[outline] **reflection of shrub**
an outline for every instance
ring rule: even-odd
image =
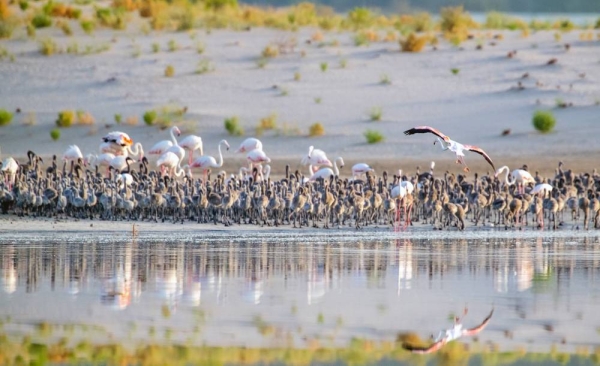
[[[552,112],[548,111],[543,111],[539,110],[534,113],[532,121],[535,129],[543,133],[547,133],[552,131],[556,124],[556,120]]]
[[[71,127],[75,120],[75,112],[71,110],[63,110],[65,111],[60,111],[58,114],[58,118],[56,121],[56,125],[59,127]]]
[[[59,139],[61,135],[61,133],[59,129],[55,128],[50,131],[50,137],[55,141]]]
[[[369,144],[372,144],[380,142],[384,140],[384,136],[380,132],[373,130],[367,130],[363,133],[366,139]]]
[[[228,118],[227,117],[224,121],[224,126],[227,131],[230,135],[236,136],[240,136],[244,134],[244,130],[243,129],[239,124],[239,118],[236,116]]]
[[[321,136],[325,135],[325,131],[324,126],[320,123],[319,122],[312,124],[309,128],[309,136],[312,137]]]
[[[13,117],[13,114],[10,112],[4,109],[0,109],[0,126],[3,126],[8,125],[11,121]]]
[[[400,44],[402,52],[420,52],[425,46],[428,42],[430,38],[427,35],[419,36],[414,33],[410,33],[405,39],[400,40]]]

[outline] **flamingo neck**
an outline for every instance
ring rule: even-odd
[[[174,127],[170,129],[170,135],[174,146],[178,146],[178,143],[176,137],[174,135],[175,127]]]
[[[335,175],[339,177],[339,170],[337,164],[337,160],[339,159],[335,159],[334,162],[334,171]]]
[[[219,158],[219,162],[216,167],[222,167],[223,163],[223,157],[221,148],[221,144],[220,142],[218,146]]]

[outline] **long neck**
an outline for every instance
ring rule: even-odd
[[[265,180],[269,179],[270,174],[271,170],[271,169],[270,165],[266,165],[265,167],[265,171],[264,178]]]
[[[514,178],[511,182],[509,179],[509,168],[507,167],[503,167],[503,168],[505,171],[505,183],[510,186],[510,185],[514,185],[516,180]]]
[[[141,143],[137,142],[134,147],[136,149],[131,149],[130,145],[129,147],[128,145],[127,150],[131,155],[135,156],[138,156],[139,154],[139,159],[142,159],[143,157],[143,149]]]
[[[314,172],[313,171],[313,167],[311,163],[309,166],[309,178],[313,176]]]
[[[339,177],[339,170],[337,164],[337,160],[339,159],[335,159],[334,162],[334,171],[335,175]]]
[[[178,146],[178,143],[175,136],[174,135],[174,128],[171,128],[170,133],[170,135],[174,145],[177,146]]]
[[[223,163],[223,158],[221,148],[221,144],[220,142],[218,146],[219,156],[219,164],[218,162],[217,167],[222,167]]]

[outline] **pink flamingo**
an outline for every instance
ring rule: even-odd
[[[199,168],[203,170],[206,181],[206,178],[208,169],[213,168],[218,168],[222,167],[223,163],[223,157],[221,149],[221,145],[225,145],[228,151],[230,147],[229,143],[225,140],[221,140],[218,145],[219,159],[218,164],[214,157],[206,155],[201,156],[195,159],[189,167],[192,168]]]
[[[262,142],[259,140],[255,138],[247,138],[241,143],[239,148],[234,152],[239,153],[249,152],[253,150],[262,150]]]

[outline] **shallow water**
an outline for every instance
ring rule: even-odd
[[[488,350],[543,352],[554,350],[571,353],[593,352],[600,342],[600,238],[574,234],[544,238],[537,232],[511,239],[506,233],[473,232],[447,238],[429,233],[382,235],[364,232],[326,236],[294,233],[179,234],[178,239],[142,237],[132,240],[110,235],[94,238],[66,233],[53,240],[44,236],[27,238],[5,237],[0,245],[1,272],[0,313],[4,333],[14,340],[27,335],[50,343],[65,336],[88,339],[93,343],[118,343],[129,347],[150,343],[273,348],[282,347],[305,348],[314,346],[345,347],[355,338],[394,343],[399,333],[413,332],[425,339],[452,326],[452,314],[460,315],[466,305],[470,311],[462,323],[467,327],[477,326],[494,307],[494,314],[487,328],[474,338],[464,338],[457,341]]]

